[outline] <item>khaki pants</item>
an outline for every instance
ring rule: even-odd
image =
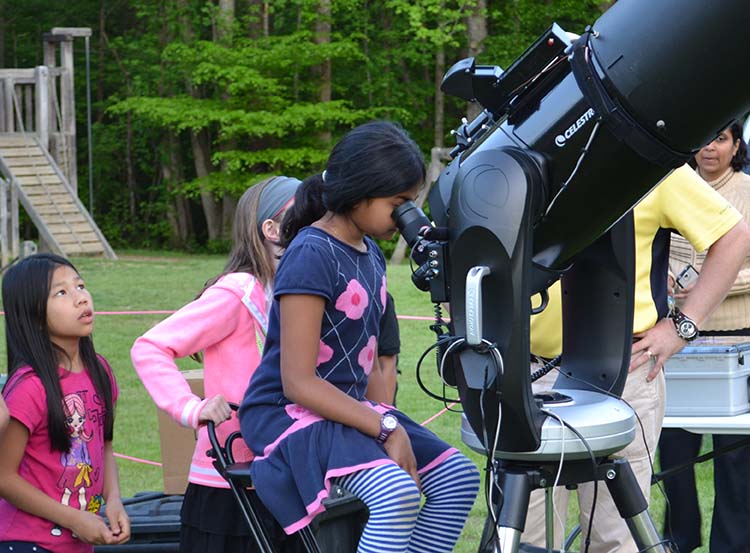
[[[643,424],[648,450],[644,444],[644,438],[640,426],[636,422],[636,438],[626,448],[615,454],[628,460],[645,497],[649,502],[652,471],[649,456],[654,457],[665,412],[666,397],[665,380],[663,371],[650,383],[645,379],[654,361],[649,361],[628,375],[622,396],[633,408]],[[624,521],[620,516],[604,482],[599,482],[597,500],[592,528],[590,553],[637,553],[637,548]],[[545,547],[545,490],[535,490],[531,495],[525,529],[521,540],[540,547]],[[586,537],[593,498],[593,482],[578,486],[579,522],[581,529],[581,541]],[[554,492],[555,508],[565,523],[570,492],[560,485]],[[553,371],[534,383],[534,392],[551,388],[559,373]],[[555,516],[554,531],[556,548],[560,548],[565,536]]]

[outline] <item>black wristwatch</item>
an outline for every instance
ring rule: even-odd
[[[393,431],[395,431],[398,425],[398,420],[393,414],[387,413],[382,416],[380,426],[380,433],[376,439],[376,442],[380,444],[384,444]]]
[[[679,337],[688,342],[692,341],[700,335],[698,328],[695,322],[682,312],[675,306],[670,316],[675,326],[676,331]]]

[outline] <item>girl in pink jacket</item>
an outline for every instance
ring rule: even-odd
[[[239,430],[239,425],[228,404],[241,402],[247,384],[260,361],[267,327],[267,314],[271,304],[273,279],[280,251],[276,245],[279,235],[279,224],[285,212],[292,203],[299,180],[287,177],[275,177],[256,184],[245,192],[238,202],[234,223],[232,252],[222,273],[208,283],[199,297],[154,327],[136,340],[131,351],[133,365],[155,403],[181,425],[198,430],[198,438],[192,461],[181,514],[181,552],[218,553],[247,550],[248,530],[226,481],[216,472],[206,452],[211,449],[205,425],[210,420],[217,424],[217,436],[222,443],[231,432]],[[199,355],[203,355],[205,400],[195,396],[175,363],[175,358]],[[253,457],[242,440],[236,440],[233,452],[237,461],[249,461]]]

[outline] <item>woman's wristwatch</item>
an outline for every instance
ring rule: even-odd
[[[375,441],[380,444],[384,444],[393,431],[395,431],[398,425],[398,420],[392,413],[387,413],[382,416],[380,424],[380,432]]]
[[[676,331],[679,337],[688,342],[693,340],[699,336],[699,330],[695,322],[686,315],[680,311],[678,307],[674,306],[673,310],[670,316],[675,326]]]

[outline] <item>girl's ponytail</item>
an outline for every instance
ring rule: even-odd
[[[288,210],[281,224],[279,245],[283,248],[287,248],[300,229],[313,223],[325,215],[327,210],[324,199],[324,190],[325,184],[322,174],[316,174],[306,178],[297,189],[293,206]]]

